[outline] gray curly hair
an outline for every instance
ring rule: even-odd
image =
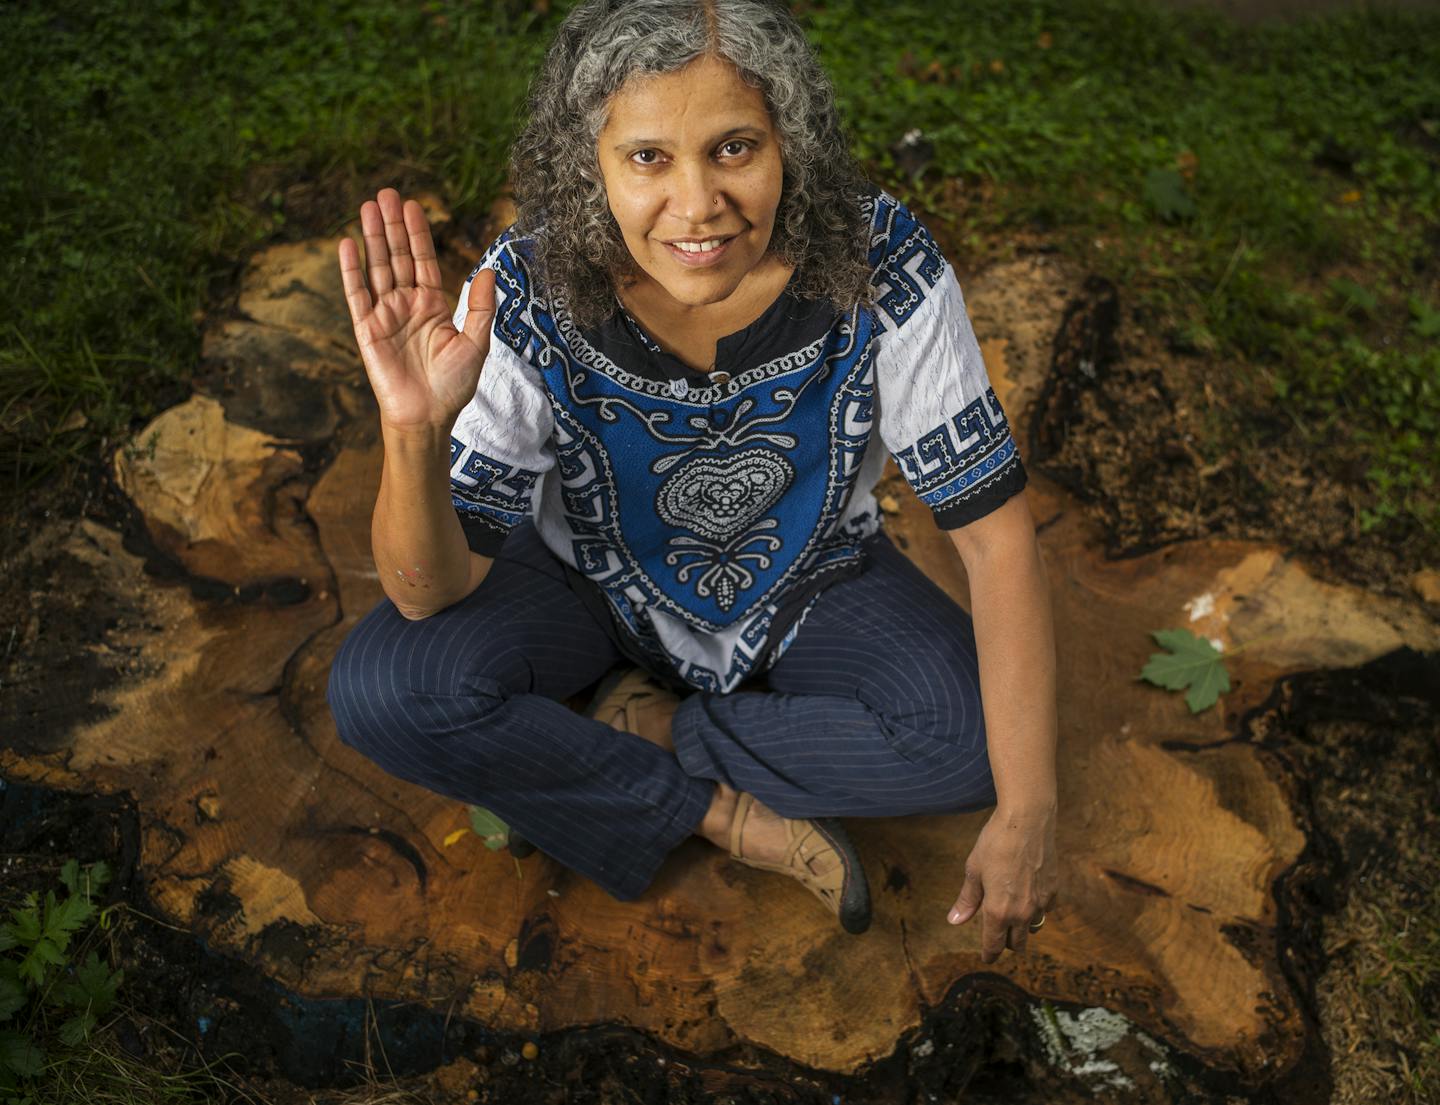
[[[529,90],[529,119],[512,150],[510,168],[519,232],[534,234],[536,263],[549,295],[561,298],[577,323],[587,326],[616,310],[615,285],[637,271],[608,203],[597,155],[598,136],[606,121],[610,99],[632,75],[670,73],[709,53],[732,63],[745,81],[761,91],[780,139],[784,181],[769,250],[796,269],[794,289],[802,298],[829,299],[839,311],[870,300],[868,268],[865,263],[868,227],[860,202],[870,188],[848,150],[831,85],[796,21],[778,0],[585,0],[565,18]]]

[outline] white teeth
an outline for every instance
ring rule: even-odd
[[[701,243],[689,242],[678,242],[673,244],[677,248],[686,252],[704,252],[713,250],[717,248],[723,243],[719,238]]]

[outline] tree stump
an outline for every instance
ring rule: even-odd
[[[979,921],[952,928],[945,915],[963,881],[963,861],[988,814],[849,821],[875,890],[874,927],[858,939],[841,932],[801,887],[735,864],[696,837],[675,851],[643,899],[621,904],[542,855],[520,863],[469,835],[446,842],[468,820],[463,806],[388,776],[338,742],[324,699],[328,663],[349,627],[381,597],[367,541],[381,458],[375,413],[340,291],[334,240],[278,245],[253,258],[233,313],[211,323],[195,396],[160,415],[115,461],[115,479],[135,508],[132,539],[93,524],[53,528],[35,539],[31,565],[66,565],[67,586],[42,590],[20,646],[40,650],[59,609],[104,609],[77,659],[11,708],[0,770],[23,781],[133,795],[143,820],[142,875],[167,918],[305,995],[368,995],[430,1002],[501,1030],[534,1032],[605,1023],[629,1025],[701,1057],[743,1042],[819,1070],[852,1073],[883,1057],[959,984],[983,975],[1010,981],[1017,1002],[1104,1007],[1205,1066],[1258,1086],[1299,1062],[1308,1029],[1282,962],[1274,887],[1305,848],[1291,780],[1265,751],[1236,737],[1242,715],[1263,701],[1278,678],[1305,669],[1359,664],[1401,646],[1440,647],[1436,626],[1417,609],[1313,578],[1280,547],[1226,540],[1186,542],[1130,559],[1110,560],[1073,496],[1032,467],[1029,494],[1048,561],[1059,643],[1060,902],[1024,956],[981,964]],[[963,281],[991,376],[1022,441],[1058,351],[1051,344],[1083,281],[1055,259],[1038,254],[995,266]],[[1234,688],[1217,709],[1191,716],[1181,699],[1136,680],[1157,629],[1182,625],[1243,651],[1230,662]],[[893,468],[881,490],[891,536],[949,593],[969,605],[962,563]],[[471,258],[446,250],[447,287],[457,290]]]

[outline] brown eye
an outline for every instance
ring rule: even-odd
[[[636,151],[630,155],[632,161],[642,165],[652,165],[658,162],[659,156],[658,152],[652,149],[642,149]]]
[[[721,152],[726,155],[732,157],[740,156],[748,150],[748,144],[740,140],[730,140],[722,144],[721,148]]]

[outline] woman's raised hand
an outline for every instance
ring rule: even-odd
[[[444,294],[430,229],[420,204],[412,199],[403,203],[396,189],[386,188],[360,209],[367,264],[363,271],[355,243],[346,237],[339,244],[339,260],[345,295],[361,356],[380,409],[382,425],[399,431],[440,430],[448,433],[461,409],[474,395],[489,342],[495,306],[493,271],[482,272],[471,282],[463,331],[455,328]]]

